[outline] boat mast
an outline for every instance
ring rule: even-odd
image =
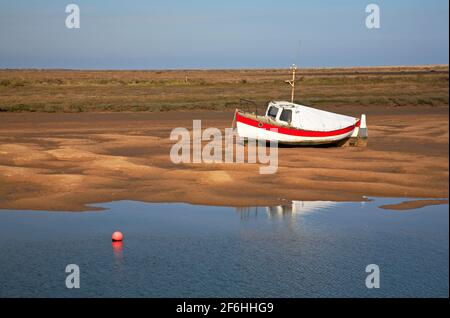
[[[295,102],[294,101],[295,91],[295,81],[297,66],[294,63],[290,68],[290,69],[292,72],[292,80],[288,81],[290,80],[286,81],[286,82],[290,84],[291,88],[291,103]]]

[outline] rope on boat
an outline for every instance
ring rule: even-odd
[[[235,109],[232,122],[231,128],[235,128],[236,120],[236,114],[238,110],[236,109]]]

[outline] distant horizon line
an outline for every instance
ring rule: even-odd
[[[57,67],[53,68],[41,67],[16,67],[8,68],[0,67],[1,71],[9,70],[14,71],[24,71],[28,70],[43,71],[210,71],[243,70],[276,70],[289,69],[290,65],[285,67],[241,67],[219,68],[147,68],[61,68]],[[397,68],[420,67],[449,67],[449,64],[440,64],[426,64],[382,65],[353,66],[325,66],[303,67],[297,65],[299,68],[307,70],[312,69],[352,69],[375,68]]]

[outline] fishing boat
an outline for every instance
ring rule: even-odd
[[[276,141],[281,144],[300,145],[313,145],[338,144],[352,138],[367,137],[362,135],[361,124],[365,127],[365,115],[361,115],[361,119],[317,109],[284,101],[275,101],[269,103],[264,116],[260,116],[253,113],[236,110],[235,115],[235,119],[238,135],[243,138],[271,141]]]
[[[366,118],[364,114],[359,118],[334,113],[294,103],[295,75],[296,68],[294,64],[293,69],[293,77],[291,81],[287,81],[292,87],[292,91],[291,102],[283,101],[273,101],[269,103],[263,116],[258,115],[256,110],[254,113],[237,109],[234,114],[234,121],[236,125],[238,135],[242,138],[247,139],[253,139],[271,141],[276,141],[280,144],[297,145],[326,145],[331,144],[342,145],[349,141],[349,145],[355,146],[361,144],[360,139],[366,142],[367,138]]]

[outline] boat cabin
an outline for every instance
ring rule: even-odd
[[[267,108],[265,116],[270,119],[280,124],[285,125],[297,127],[300,124],[297,120],[299,114],[299,110],[297,108],[295,104],[287,103],[288,102],[283,103],[279,102],[270,102]]]

